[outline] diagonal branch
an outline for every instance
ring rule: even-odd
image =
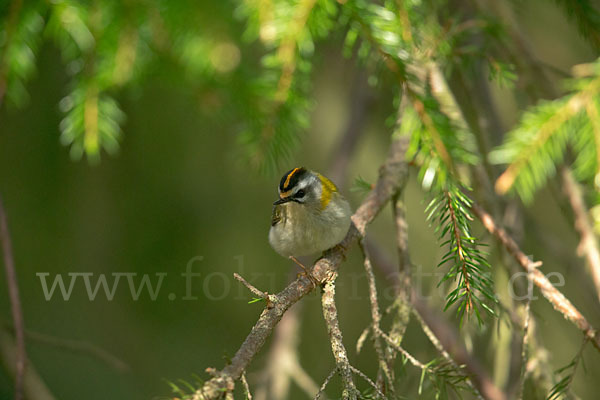
[[[534,262],[526,255],[521,250],[516,243],[506,232],[503,228],[499,227],[488,213],[476,204],[473,204],[472,209],[475,214],[482,222],[485,228],[499,240],[506,249],[524,269],[530,273],[532,281],[540,290],[543,296],[550,302],[554,309],[561,313],[568,320],[577,326],[599,351],[600,349],[600,335],[580,312],[548,279],[540,270],[535,267],[540,264]]]
[[[381,210],[407,178],[408,168],[404,157],[409,141],[409,137],[399,137],[392,141],[389,154],[384,164],[380,169],[379,178],[375,187],[369,194],[352,217],[353,224],[344,240],[335,248],[331,250],[315,263],[311,273],[314,277],[321,282],[326,280],[331,273],[335,273],[344,259],[347,250],[360,236],[364,235],[366,227]],[[215,371],[215,376],[204,384],[202,388],[195,393],[193,400],[218,399],[223,393],[232,391],[234,387],[234,381],[240,378],[242,373],[247,367],[261,348],[286,311],[294,304],[314,289],[314,285],[308,278],[301,276],[295,280],[275,296],[273,307],[264,309],[255,325],[228,365],[220,371]]]
[[[14,262],[10,235],[8,229],[7,220],[2,200],[0,196],[0,240],[4,257],[4,262],[12,315],[14,325],[16,348],[16,355],[15,360],[16,364],[15,375],[15,400],[19,400],[23,398],[23,390],[26,361],[27,357],[25,347],[23,314],[20,299]]]

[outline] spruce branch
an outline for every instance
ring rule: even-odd
[[[468,210],[472,202],[457,186],[450,186],[447,190],[441,193],[431,202],[426,211],[429,215],[428,219],[436,224],[436,231],[443,246],[448,248],[438,266],[448,265],[446,273],[439,284],[451,279],[457,280],[457,287],[447,295],[445,310],[457,303],[457,314],[461,322],[465,314],[470,315],[473,311],[481,324],[480,307],[494,316],[494,311],[485,303],[488,301],[493,303],[497,301],[493,292],[492,283],[488,269],[490,267],[485,257],[485,253],[479,249],[478,240],[471,234],[469,225],[473,218]]]
[[[596,50],[600,49],[600,11],[595,7],[593,2],[589,0],[554,0],[576,24],[582,37],[586,39]]]
[[[600,72],[597,61],[593,67],[595,74],[592,78],[581,78],[572,84],[575,92],[552,101],[542,101],[524,113],[520,123],[507,137],[504,144],[489,154],[494,163],[507,163],[508,167],[497,180],[495,185],[497,193],[504,194],[514,189],[525,202],[531,202],[536,191],[546,183],[547,179],[555,174],[557,165],[561,163],[569,143],[577,150],[574,166],[579,180],[591,179],[599,171],[598,154],[599,145],[598,138],[599,115],[596,108],[600,92]]]

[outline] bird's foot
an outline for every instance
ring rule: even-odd
[[[298,260],[293,256],[288,257],[302,268],[303,272],[299,273],[298,276],[304,276],[308,278],[314,285],[316,287],[320,285],[320,283],[317,279],[310,271],[307,267],[306,267]]]

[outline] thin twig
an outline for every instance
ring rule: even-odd
[[[0,240],[4,257],[4,262],[8,288],[15,333],[16,349],[15,389],[15,400],[21,400],[23,397],[23,383],[27,354],[26,356],[24,333],[24,324],[22,311],[12,249],[12,245],[7,223],[7,219],[1,196],[0,198]]]
[[[407,351],[399,345],[394,342],[389,336],[379,329],[375,328],[377,329],[380,336],[386,340],[389,345],[397,351],[404,355],[406,358],[412,365],[421,369],[428,369],[428,367],[419,361]]]
[[[362,378],[373,387],[376,392],[380,398],[385,400],[386,396],[382,393],[375,383],[365,374],[361,371],[351,365],[350,364],[350,368],[352,372],[358,375]]]
[[[332,370],[323,383],[320,388],[316,395],[315,394],[314,400],[318,400],[322,397],[321,396],[326,388],[326,387],[337,371],[337,367],[333,369]]]
[[[253,294],[259,298],[264,299],[267,303],[267,308],[272,308],[274,302],[278,301],[277,300],[276,296],[270,294],[262,291],[258,289],[244,279],[243,277],[236,273],[233,274],[235,279],[239,281]]]
[[[585,256],[596,290],[597,294],[600,300],[600,252],[598,242],[591,223],[580,186],[575,180],[569,168],[563,166],[560,171],[563,183],[563,188],[568,198],[574,213],[575,221],[575,227],[580,236],[580,242],[577,248],[577,254]]]
[[[423,319],[417,310],[413,308],[413,314],[416,318],[420,324],[423,331],[433,345],[436,349],[449,364],[453,366],[456,370],[460,371],[462,369],[444,348],[442,344],[438,338]],[[473,392],[478,399],[483,400],[481,393],[479,391],[474,385],[470,377],[464,381]]]
[[[390,390],[393,394],[393,379],[392,377],[386,361],[386,357],[379,337],[381,316],[378,303],[375,278],[369,256],[363,241],[359,241],[359,245],[363,254],[364,262],[364,266],[367,278],[369,290],[369,295],[373,332],[373,341],[377,356],[380,371],[378,374],[378,387],[384,388],[384,384],[380,378],[381,374],[379,373],[382,371],[388,382]]]
[[[335,304],[335,279],[337,274],[334,272],[332,278],[324,284],[322,296],[322,309],[331,345],[332,352],[335,360],[338,372],[342,378],[343,384],[342,399],[348,399],[352,400],[357,399],[358,392],[354,383],[346,350],[343,344],[342,337],[342,333],[339,326],[337,308]]]
[[[521,400],[523,399],[523,395],[525,383],[527,377],[527,373],[528,353],[529,340],[530,306],[530,297],[528,296],[525,307],[524,311],[525,315],[524,314],[523,334],[521,354],[521,365],[519,390],[517,398]],[[528,276],[528,281],[532,280],[530,273]]]
[[[361,352],[364,343],[368,337],[368,334],[372,331],[372,327],[370,323],[368,326],[364,328],[356,343],[356,350],[357,354]]]
[[[577,326],[599,351],[600,349],[600,335],[580,312],[548,279],[537,267],[536,263],[523,253],[516,243],[506,232],[503,228],[497,226],[490,214],[489,214],[476,204],[473,204],[472,209],[488,231],[499,239],[506,249],[525,270],[531,272],[533,283],[538,287],[545,298],[551,303],[555,310],[561,313],[568,320]]]
[[[126,372],[130,370],[129,365],[104,349],[86,341],[82,341],[69,339],[65,339],[41,333],[28,330],[25,330],[25,335],[27,339],[35,341],[39,343],[45,344],[76,353],[85,354],[98,359],[102,361],[119,372]]]
[[[411,293],[410,301],[412,306],[420,315],[445,348],[449,350],[457,364],[464,364],[468,373],[469,378],[477,389],[485,399],[494,400],[505,400],[506,396],[495,384],[485,369],[475,356],[469,353],[466,349],[464,345],[459,339],[454,327],[449,324],[424,302],[421,299],[419,294],[413,289]],[[369,243],[369,249],[375,261],[374,265],[382,270],[384,274],[391,282],[396,291],[403,284],[397,272],[397,268],[395,264],[381,248],[374,243]]]
[[[244,390],[245,395],[247,400],[252,400],[252,396],[250,391],[249,386],[247,381],[245,372],[243,373],[242,374],[240,380],[241,380]]]
[[[409,137],[399,137],[391,142],[389,155],[380,170],[380,175],[375,187],[368,195],[352,217],[353,223],[345,239],[335,248],[318,260],[312,269],[311,273],[318,281],[325,281],[331,273],[335,272],[344,260],[347,250],[359,237],[363,236],[367,226],[381,210],[407,178],[408,167],[404,158],[408,144]],[[238,379],[264,344],[267,339],[286,311],[294,304],[314,289],[314,285],[306,276],[300,276],[279,293],[274,295],[277,300],[272,308],[265,308],[245,340],[229,363],[211,379],[205,383],[203,387],[195,393],[192,400],[199,400],[216,399],[223,395],[223,391],[230,392],[234,387],[234,381]]]

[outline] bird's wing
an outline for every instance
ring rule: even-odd
[[[281,207],[277,206],[274,206],[272,211],[271,226],[274,226],[279,223],[282,219],[282,211]]]

